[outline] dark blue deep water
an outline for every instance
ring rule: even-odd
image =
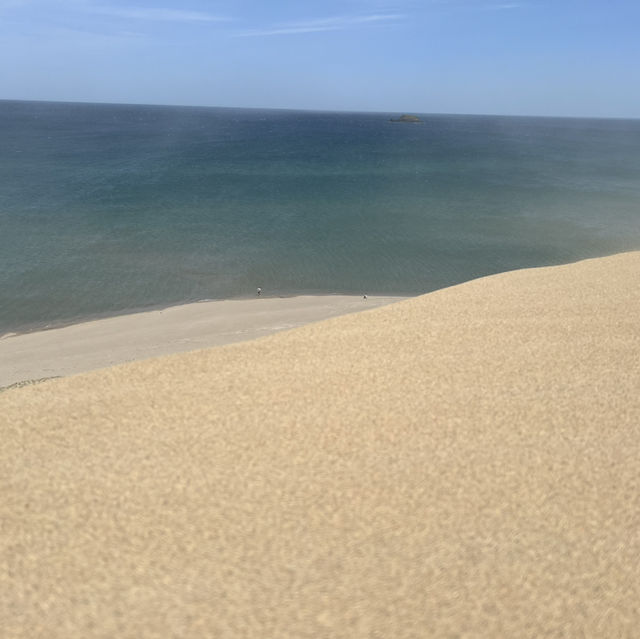
[[[559,263],[640,248],[640,121],[425,115],[421,124],[390,123],[391,114],[364,114],[0,101],[0,334],[144,308],[203,299],[251,296],[259,285],[267,296],[301,293],[418,294],[496,272]]]

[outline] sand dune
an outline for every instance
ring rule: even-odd
[[[339,317],[249,342],[129,364],[0,393],[3,553],[0,598],[0,623],[7,637],[219,637],[224,638],[637,637],[640,615],[640,252],[558,267],[526,270],[490,277],[362,313]]]

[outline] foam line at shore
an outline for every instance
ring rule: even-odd
[[[251,299],[208,301],[101,319],[38,332],[6,336],[0,340],[0,388],[31,380],[70,375],[131,361],[248,340],[343,314],[365,310],[405,299],[401,297],[379,296],[306,295],[280,298],[270,297]]]

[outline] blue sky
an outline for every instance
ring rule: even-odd
[[[366,111],[434,113],[479,113],[619,117],[640,117],[640,0],[239,0],[0,0],[0,98]]]

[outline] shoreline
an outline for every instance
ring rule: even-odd
[[[19,384],[82,373],[127,362],[250,340],[332,317],[377,307],[408,298],[399,296],[374,296],[332,295],[300,295],[294,296],[239,298],[223,300],[207,300],[111,316],[21,333],[8,333],[0,336],[0,391]]]
[[[9,329],[4,332],[0,333],[0,342],[5,339],[54,330],[104,320],[166,310],[172,308],[201,304],[219,302],[242,302],[265,299],[286,299],[302,297],[316,297],[320,298],[347,297],[362,298],[361,295],[334,293],[317,293],[304,291],[289,294],[275,295],[250,295],[235,297],[213,298],[205,298],[194,300],[178,301],[174,303],[158,303],[142,306],[136,306],[115,310],[76,316],[67,319],[55,320],[49,323],[32,323],[25,326],[13,329]],[[401,295],[367,295],[368,300],[378,297],[388,297],[402,299],[419,295],[424,293],[418,293],[414,295],[409,294]]]

